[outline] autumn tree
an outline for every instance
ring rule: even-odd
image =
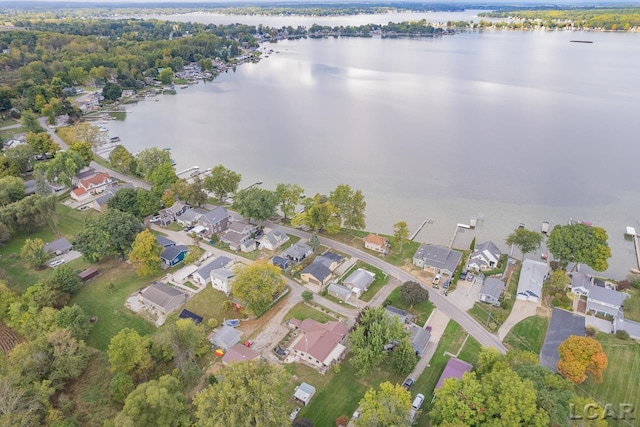
[[[209,176],[206,177],[204,181],[204,187],[218,198],[219,203],[223,203],[224,199],[231,193],[235,193],[238,189],[241,179],[241,174],[235,172],[226,168],[222,165],[217,165],[212,170]]]
[[[203,327],[194,323],[191,319],[178,319],[176,322],[168,325],[163,329],[157,339],[158,343],[169,350],[172,355],[176,368],[180,370],[184,375],[195,369],[196,373],[200,373],[197,363],[197,358],[210,350],[211,346],[207,340]]]
[[[240,426],[250,427],[255,426],[283,426],[291,423],[288,417],[289,408],[280,391],[286,376],[281,367],[262,360],[252,360],[225,366],[218,373],[223,380],[210,385],[194,397],[194,402],[196,409],[197,427]]]
[[[83,254],[83,257],[90,262],[97,262],[109,255],[124,257],[130,252],[133,243],[137,235],[143,230],[143,226],[139,219],[129,213],[122,212],[114,209],[109,209],[102,214],[88,218],[86,221],[84,230],[77,234],[74,243],[74,247]]]
[[[410,392],[399,385],[387,381],[380,384],[379,390],[369,389],[360,401],[361,416],[355,420],[355,426],[360,427],[395,426],[398,427],[411,425],[411,420],[406,416],[411,408],[411,396]]]
[[[275,193],[269,190],[263,189],[256,187],[252,187],[239,191],[234,197],[233,204],[233,208],[244,217],[260,221],[267,220],[275,214],[278,201]]]
[[[8,176],[0,178],[0,206],[4,207],[5,206],[17,201],[21,200],[25,195],[25,182],[19,177]]]
[[[108,347],[107,353],[110,365],[111,372],[118,373],[122,373],[136,377],[142,376],[151,368],[152,364],[151,355],[148,348],[148,344],[147,340],[139,335],[138,332],[130,328],[125,328],[113,336]]]
[[[396,244],[400,244],[399,245],[400,252],[402,252],[404,242],[408,239],[409,235],[409,229],[407,224],[404,220],[398,222],[394,224],[393,228],[394,232],[394,237]]]
[[[29,239],[29,238],[25,240],[20,252],[20,257],[26,261],[34,268],[39,269],[49,257],[49,253],[44,249],[44,242],[39,238]]]
[[[104,144],[106,138],[98,126],[85,122],[77,124],[70,129],[73,131],[72,138],[74,142],[78,142],[86,144],[93,148],[97,148]]]
[[[160,256],[164,250],[163,246],[158,243],[156,236],[146,229],[136,235],[128,256],[129,260],[135,265],[137,274],[141,277],[147,277],[157,273],[161,270],[161,261]]]
[[[136,173],[137,162],[131,153],[122,145],[118,145],[109,153],[109,160],[112,166],[116,169],[122,172],[127,173]]]
[[[519,228],[509,235],[505,241],[507,245],[514,245],[521,251],[523,259],[526,254],[534,251],[539,248],[544,236],[540,233],[522,228]]]
[[[233,284],[232,292],[234,296],[246,302],[248,309],[258,316],[267,311],[277,294],[283,292],[285,288],[285,283],[279,267],[266,262],[257,262],[251,265],[239,267],[237,269]]]
[[[592,376],[597,382],[602,382],[602,372],[608,367],[608,360],[606,355],[603,350],[602,345],[594,338],[573,335],[566,339],[558,348],[558,352],[560,356],[557,366],[558,372],[572,382],[576,384],[580,384],[584,382],[588,376]]]
[[[88,165],[93,159],[93,152],[92,145],[87,142],[83,142],[77,141],[72,143],[69,147],[69,149],[74,151],[81,155],[84,160]]]
[[[365,214],[366,204],[362,190],[352,190],[350,186],[346,184],[340,184],[329,194],[329,201],[333,206],[337,208],[337,215],[340,219],[341,223],[345,228],[361,230],[365,228]]]
[[[425,289],[418,283],[413,281],[407,281],[401,286],[400,291],[400,295],[404,302],[410,305],[412,309],[414,305],[429,300],[429,292]]]
[[[29,146],[37,153],[55,153],[60,150],[59,144],[55,143],[47,132],[31,132],[26,135],[26,141]]]
[[[575,268],[581,263],[585,264],[597,271],[605,271],[608,267],[608,260],[611,256],[611,250],[607,243],[608,237],[606,232],[603,228],[590,226],[582,224],[556,225],[551,232],[548,239],[547,245],[551,253],[562,265],[564,270],[569,263],[576,263]]]
[[[304,191],[302,187],[296,184],[291,184],[279,183],[276,188],[275,194],[278,199],[280,208],[285,220],[292,218],[295,214],[295,209],[302,199],[302,196]]]
[[[331,234],[337,234],[340,230],[341,221],[337,208],[328,201],[327,197],[317,193],[313,198],[305,199],[305,211],[296,215],[291,221],[291,225],[295,227],[302,226],[306,226],[312,229],[316,232],[324,230]]]

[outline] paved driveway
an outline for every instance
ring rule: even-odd
[[[518,323],[528,317],[536,315],[537,309],[537,303],[531,301],[527,301],[516,299],[516,301],[509,316],[500,328],[498,332],[498,336],[502,341],[506,337],[510,330]]]
[[[479,301],[479,294],[482,286],[476,284],[475,278],[474,281],[470,282],[463,280],[459,280],[454,291],[449,293],[448,298],[452,302],[465,312],[472,308],[475,302]]]

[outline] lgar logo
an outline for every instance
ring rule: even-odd
[[[590,403],[580,407],[570,403],[570,419],[575,420],[594,420],[598,419],[609,420],[634,420],[636,419],[634,414],[635,408],[633,404],[627,403],[621,403],[617,405],[611,404],[606,404],[602,406],[594,403]]]

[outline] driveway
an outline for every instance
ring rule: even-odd
[[[475,303],[479,301],[479,296],[481,288],[481,285],[477,285],[475,279],[471,282],[462,279],[458,281],[455,290],[449,293],[448,298],[452,302],[462,310],[466,312],[473,307]]]
[[[610,334],[613,330],[613,326],[612,322],[607,320],[598,318],[594,316],[586,315],[585,318],[585,322],[586,326],[590,326],[595,328],[599,330],[604,333]]]
[[[516,301],[509,316],[500,328],[498,332],[498,336],[502,341],[506,337],[510,330],[518,323],[526,318],[536,315],[538,306],[535,302],[516,299]]]

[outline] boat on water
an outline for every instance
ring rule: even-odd
[[[186,85],[181,85],[180,88],[183,89],[187,89],[189,86],[185,84]]]
[[[570,40],[571,43],[581,43],[592,44],[593,42],[594,41],[586,40]]]
[[[550,225],[548,221],[543,221],[541,227],[541,232],[546,235],[547,233],[548,235],[549,231]]]
[[[115,136],[110,138],[110,142],[120,142],[120,140],[121,140],[119,136]]]

